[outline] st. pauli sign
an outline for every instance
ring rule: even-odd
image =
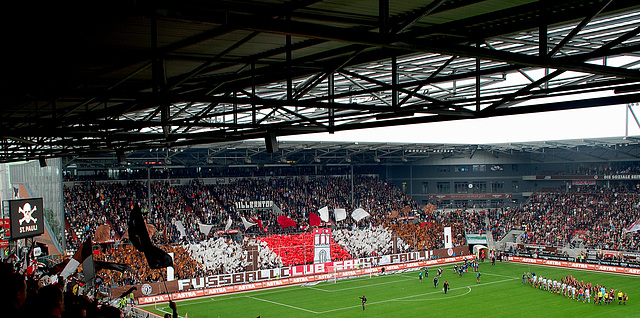
[[[33,198],[31,199],[9,200],[10,222],[10,235],[12,240],[37,236],[44,233],[43,200],[42,198]]]

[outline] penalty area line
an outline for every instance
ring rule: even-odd
[[[394,284],[406,281],[413,280],[413,278],[411,279],[403,279],[391,281],[362,285],[351,287],[341,288],[331,289],[331,290],[319,288],[320,287],[306,287],[304,288],[315,290],[332,293],[345,291],[355,289],[361,289],[365,287],[380,286],[378,285]]]
[[[435,298],[412,299],[400,299],[396,301],[399,301],[411,302],[420,301],[425,301],[440,300],[454,298],[465,296],[471,292],[471,288],[470,286],[466,286],[469,290],[462,294],[443,297]],[[421,295],[423,295],[441,293],[441,291],[435,291],[433,292]],[[464,289],[464,287],[457,287],[459,288],[454,288],[457,289]],[[453,287],[452,289],[449,290],[453,290]]]
[[[290,308],[308,312],[310,313],[319,314],[319,312],[314,311],[298,307],[281,303],[264,299],[262,299],[250,296],[246,296],[244,297],[248,298],[269,303],[278,305]]]

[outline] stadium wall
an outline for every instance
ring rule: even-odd
[[[476,154],[472,159],[458,160],[461,158],[441,158],[437,161],[428,160],[409,164],[388,166],[386,170],[387,179],[404,191],[420,204],[433,203],[440,207],[446,204],[454,206],[463,204],[470,208],[474,205],[480,208],[492,208],[524,202],[530,194],[546,189],[566,188],[572,184],[571,176],[592,176],[606,174],[616,174],[616,168],[609,171],[603,171],[603,167],[628,167],[636,166],[639,162],[631,161],[617,162],[613,163],[608,161],[596,162],[579,162],[533,163],[529,161],[503,160],[494,157],[480,156]],[[507,194],[511,196],[507,199],[487,200],[474,200],[471,195],[482,194]],[[440,194],[470,195],[468,199],[448,200],[433,200],[432,196]],[[599,179],[599,185],[611,180]],[[535,178],[535,176],[546,176],[546,178]],[[557,178],[549,176],[562,176],[566,178]]]

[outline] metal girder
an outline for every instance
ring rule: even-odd
[[[591,1],[562,0],[542,2],[514,3],[491,0],[441,0],[418,4],[380,0],[378,10],[352,7],[349,2],[297,1],[275,4],[259,1],[218,1],[215,5],[189,0],[179,3],[164,1],[127,6],[117,5],[104,12],[117,12],[116,19],[98,17],[77,31],[65,24],[59,54],[32,60],[30,78],[19,73],[26,59],[14,59],[17,72],[8,67],[8,78],[15,78],[4,98],[4,109],[0,114],[0,162],[24,160],[48,154],[58,156],[164,146],[175,147],[256,138],[268,133],[287,135],[498,116],[636,102],[638,94],[622,93],[586,101],[549,102],[545,97],[576,95],[580,92],[631,89],[640,81],[640,73],[633,62],[622,65],[605,62],[618,56],[640,57],[638,3],[604,0]],[[508,85],[506,78],[514,74],[529,74],[529,84]],[[532,75],[539,69],[552,69],[549,76]],[[56,33],[55,25],[44,34]],[[522,106],[521,101],[531,101],[531,106]],[[46,12],[53,18],[57,12]]]

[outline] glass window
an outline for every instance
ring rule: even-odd
[[[472,182],[473,188],[472,186],[473,193],[487,193],[487,185],[485,181],[476,181]]]
[[[456,194],[459,194],[468,193],[469,183],[467,182],[455,182],[454,185],[454,190]]]
[[[472,165],[472,171],[475,172],[485,172],[486,170],[486,165]]]
[[[491,190],[492,193],[503,193],[504,189],[504,182],[495,182],[491,184],[492,189]]]
[[[422,182],[422,193],[427,194],[425,193],[429,193],[428,184],[428,182]]]
[[[437,182],[437,193],[440,194],[446,194],[450,193],[450,183],[448,182]]]

